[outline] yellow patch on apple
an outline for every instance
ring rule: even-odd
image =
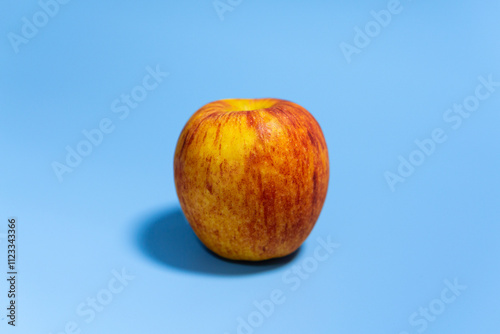
[[[325,200],[329,181],[329,162],[327,146],[323,133],[317,121],[306,109],[295,103],[280,99],[264,98],[260,99],[230,99],[215,101],[204,106],[191,116],[181,133],[177,143],[174,159],[174,176],[177,193],[181,207],[192,229],[205,246],[222,257],[235,260],[259,261],[289,255],[299,248],[311,232],[319,216]]]

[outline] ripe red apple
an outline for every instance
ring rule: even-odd
[[[262,99],[229,99],[209,103],[193,114],[180,134],[174,157],[174,174],[176,190],[183,211],[195,233],[208,248],[219,255],[228,259],[256,261],[285,256],[297,250],[310,233],[317,220],[325,200],[329,177],[329,163],[327,147],[321,128],[314,118],[307,110],[295,103],[283,100],[266,98]]]

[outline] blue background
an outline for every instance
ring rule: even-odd
[[[347,59],[340,48],[342,42],[354,45],[355,30],[374,20],[370,12],[388,9],[387,1],[243,1],[219,17],[211,1],[72,1],[60,5],[57,13],[15,52],[8,33],[22,34],[23,16],[30,20],[42,9],[37,1],[5,1],[0,4],[0,237],[6,233],[8,217],[18,218],[18,327],[13,330],[5,318],[7,284],[3,278],[0,284],[0,333],[60,333],[68,322],[75,322],[82,333],[237,333],[238,317],[245,319],[255,311],[254,301],[269,299],[272,290],[281,290],[285,299],[259,327],[251,329],[256,333],[500,333],[499,206],[500,86],[456,129],[442,118],[446,110],[474,95],[480,76],[500,82],[499,1],[403,1],[387,26],[373,33],[369,44]],[[173,156],[177,138],[190,115],[209,101],[231,98],[275,97],[291,100],[306,107],[322,126],[329,148],[331,172],[329,192],[321,215],[310,237],[294,257],[258,265],[226,262],[208,253],[196,240],[180,211],[173,180]],[[60,183],[52,167],[53,162],[65,163],[68,145],[74,149],[85,138],[81,131],[96,129],[103,118],[110,118],[114,128]],[[430,138],[434,128],[442,128],[447,139],[392,191],[383,173],[397,173],[400,155],[406,159],[418,148],[413,141]],[[122,94],[129,94],[155,66],[170,74],[123,120],[110,106]],[[78,305],[106,290],[115,270],[123,269],[135,278],[91,319],[77,314]],[[282,277],[295,267],[310,263],[319,238],[329,238],[341,245],[302,280],[296,290]],[[446,279],[467,287],[432,320],[416,325],[408,319],[422,307],[438,306]],[[1,267],[6,268],[6,242],[0,238]]]

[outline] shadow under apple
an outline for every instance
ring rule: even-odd
[[[282,266],[293,260],[300,250],[300,249],[285,257],[258,262],[236,261],[225,259],[217,255],[204,246],[194,233],[181,210],[178,206],[160,213],[145,222],[137,235],[139,247],[144,254],[152,259],[165,265],[179,270],[195,272],[206,274],[221,275],[244,275],[257,273],[272,270]]]

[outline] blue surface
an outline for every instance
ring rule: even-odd
[[[500,86],[482,81],[500,81],[499,2],[404,1],[310,2],[232,0],[231,11],[219,3],[220,18],[211,0],[163,2],[73,1],[48,8],[53,16],[43,15],[38,1],[5,1],[0,4],[0,153],[0,237],[5,237],[8,217],[18,217],[18,310],[15,330],[5,320],[7,281],[0,280],[0,333],[346,333],[467,333],[498,334],[500,329],[499,212],[500,188]],[[313,232],[298,253],[286,259],[258,265],[224,262],[200,246],[181,214],[173,182],[173,154],[178,135],[190,115],[209,101],[230,98],[276,97],[291,100],[306,107],[322,126],[330,151],[331,177],[326,203]],[[95,145],[80,144],[80,150],[89,153],[58,178],[53,168],[55,162],[66,165],[67,147],[75,151],[85,136],[82,131],[93,133]],[[0,239],[0,268],[4,271],[7,256],[5,239]],[[463,102],[473,112],[460,114],[452,109]],[[27,26],[34,19],[42,26],[35,31]],[[103,138],[90,130],[101,127]],[[125,101],[132,92],[138,101]],[[421,150],[414,141],[428,145]],[[330,241],[329,249],[317,248]],[[157,71],[156,80],[148,73]]]

